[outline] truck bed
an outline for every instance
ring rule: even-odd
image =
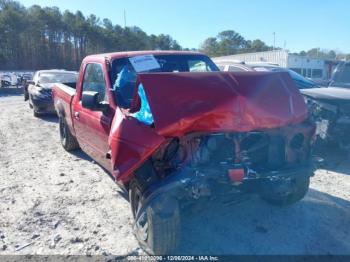
[[[57,83],[53,88],[52,95],[54,103],[54,106],[56,111],[59,116],[63,114],[65,114],[63,116],[67,122],[68,125],[72,134],[75,135],[72,118],[73,116],[71,107],[73,99],[75,95],[76,91],[77,90],[71,86],[75,86],[74,85],[73,83],[67,84],[61,84]]]

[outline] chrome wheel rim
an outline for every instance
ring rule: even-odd
[[[136,233],[138,238],[143,241],[147,241],[148,237],[149,224],[147,215],[146,210],[145,208],[142,208],[141,195],[139,191],[137,191],[134,196],[133,203],[133,212],[135,219],[135,227]]]

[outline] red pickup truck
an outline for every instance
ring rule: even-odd
[[[205,55],[193,52],[144,51],[113,53],[88,56],[83,60],[78,81],[75,89],[59,83],[53,89],[54,105],[58,115],[61,143],[67,151],[80,148],[112,174],[118,184],[129,191],[132,213],[135,219],[135,234],[142,247],[151,254],[168,254],[174,251],[179,241],[180,214],[184,209],[203,202],[233,199],[242,194],[251,193],[259,194],[264,200],[276,205],[288,205],[302,199],[308,190],[310,177],[314,170],[310,158],[315,128],[307,119],[307,110],[304,100],[287,72],[220,72],[215,64]]]

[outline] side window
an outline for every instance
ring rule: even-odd
[[[136,81],[137,75],[135,71],[127,59],[121,59],[117,60],[113,63],[112,70],[112,75],[114,79],[112,77],[113,84],[113,88],[115,96],[118,106],[125,108],[130,108],[133,97]]]
[[[136,84],[136,80],[137,76],[135,71],[130,63],[127,59],[119,59],[115,61],[114,61],[112,69],[112,75],[113,89],[116,90],[123,87],[122,86],[126,83],[124,82],[129,82],[133,84]]]
[[[99,94],[99,102],[105,101],[108,102],[108,98],[106,93],[106,89],[104,76],[102,68],[103,67],[99,64],[88,64],[85,69],[83,83],[83,92],[86,91],[91,91],[98,92]]]

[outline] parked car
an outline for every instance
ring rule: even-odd
[[[236,72],[243,71],[261,71],[284,72],[288,72],[292,78],[299,89],[315,88],[319,88],[320,87],[317,83],[310,79],[308,79],[290,69],[281,67],[276,64],[262,62],[250,63],[238,62],[234,63],[230,62],[225,62],[219,63],[221,62],[217,63],[217,64],[222,71],[232,71]]]
[[[29,82],[31,82],[33,78],[33,77],[30,73],[26,73],[22,75],[21,80],[21,85],[23,86],[24,94],[24,101],[27,101],[29,99],[28,90]]]
[[[350,62],[342,62],[337,65],[332,74],[331,80],[329,86],[332,87],[337,87],[350,88]]]
[[[5,75],[1,75],[0,79],[1,81],[0,83],[2,88],[11,86],[11,76],[7,74],[3,74]]]
[[[317,128],[318,142],[322,145],[334,144],[345,150],[350,149],[350,139],[349,135],[350,131],[350,62],[343,62],[338,65],[333,72],[329,87],[308,89],[300,91],[306,98],[310,112],[310,116],[317,124]]]
[[[25,101],[29,99],[29,106],[33,109],[33,113],[36,117],[43,114],[50,114],[55,113],[51,94],[54,83],[64,83],[69,86],[74,87],[76,83],[78,74],[74,71],[56,70],[40,70],[35,73],[33,79],[28,81],[24,91],[24,97]]]
[[[269,203],[282,206],[292,204],[304,197],[309,187],[309,179],[314,171],[310,155],[315,126],[307,120],[307,109],[303,98],[286,72],[220,72],[216,65],[206,56],[197,52],[153,51],[138,51],[87,56],[82,63],[76,88],[62,84],[55,84],[53,91],[54,106],[59,117],[59,131],[61,144],[68,151],[80,148],[110,173],[121,187],[128,190],[132,213],[135,220],[135,235],[141,245],[149,254],[169,254],[175,250],[180,240],[181,211],[189,205],[198,205],[203,202],[235,200],[241,194],[256,193]]]
[[[24,86],[27,82],[28,81],[32,80],[33,78],[32,74],[28,73],[25,73],[20,76],[21,80],[21,85]]]

